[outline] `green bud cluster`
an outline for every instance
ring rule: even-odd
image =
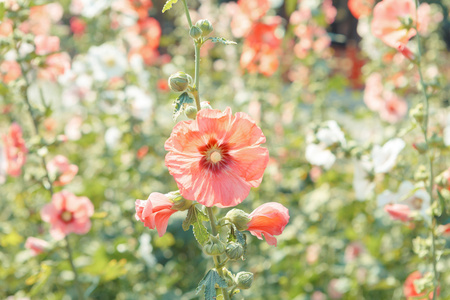
[[[244,253],[244,249],[242,245],[239,243],[234,242],[230,242],[227,246],[225,252],[226,256],[230,259],[232,260],[236,260],[242,257]]]
[[[239,231],[242,231],[247,229],[248,228],[247,223],[251,221],[250,215],[239,209],[232,209],[226,214],[225,218],[229,219],[236,227]]]
[[[184,72],[178,72],[176,73],[171,75],[168,80],[169,87],[170,87],[172,91],[177,92],[184,92],[189,86],[193,81],[192,77]]]
[[[213,31],[213,27],[209,20],[205,20],[207,19],[204,19],[197,21],[198,22],[194,25],[197,27],[201,30],[201,33],[202,37],[206,37],[207,36]]]
[[[216,256],[220,255],[224,253],[226,248],[224,243],[218,238],[214,236],[210,236],[210,238],[208,242],[204,245],[203,249],[204,251],[207,255]]]

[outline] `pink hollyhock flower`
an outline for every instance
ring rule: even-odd
[[[411,210],[409,206],[405,204],[389,204],[384,207],[384,210],[390,215],[393,220],[399,220],[403,222],[408,222],[410,219]]]
[[[414,28],[410,28],[406,28],[405,24],[410,22],[412,27],[416,21],[416,8],[414,0],[383,0],[376,5],[373,12],[373,18],[371,26],[373,34],[380,39],[390,47],[396,48],[398,43],[405,44],[409,41],[409,39],[416,35],[416,31]],[[421,31],[422,23],[426,16],[425,16],[428,11],[427,4],[421,4],[418,9],[418,17],[417,28]]]
[[[13,123],[9,129],[9,134],[3,136],[4,148],[6,158],[8,163],[7,172],[9,176],[16,177],[20,176],[22,167],[26,161],[26,154],[29,152],[22,137],[22,129],[17,123]]]
[[[17,62],[12,60],[10,61],[4,60],[0,65],[0,80],[7,84],[8,83],[15,80],[19,78],[21,74],[21,70],[20,66]]]
[[[242,12],[249,17],[252,21],[256,21],[265,16],[268,11],[270,8],[270,1],[268,0],[238,0],[237,4],[238,4]]]
[[[170,152],[166,155],[165,161],[170,173],[174,178],[183,197],[189,200],[195,200],[208,207],[216,206],[221,207],[227,207],[234,206],[242,202],[248,195],[252,187],[258,187],[262,180],[263,174],[269,160],[268,149],[259,146],[267,140],[261,130],[247,114],[239,112],[233,116],[230,107],[223,112],[217,110],[205,109],[198,111],[196,120],[179,122],[174,128],[170,137],[165,144],[165,149]]]
[[[337,10],[336,7],[333,6],[332,1],[333,0],[324,0],[322,6],[322,7],[325,17],[326,22],[329,24],[333,23],[337,14]]]
[[[400,53],[405,57],[410,60],[414,60],[415,59],[415,55],[414,54],[406,45],[399,42],[398,44],[397,42],[397,46],[396,48],[398,51]]]
[[[51,176],[55,179],[53,183],[55,186],[63,186],[71,182],[73,178],[74,178],[78,171],[78,166],[69,163],[68,159],[62,155],[58,155],[47,163],[47,169]]]
[[[136,214],[135,215],[136,219],[144,223],[144,227],[145,226],[151,229],[155,229],[156,228],[160,237],[164,235],[167,229],[169,219],[171,215],[178,211],[174,209],[173,210],[174,202],[163,194],[155,192],[150,194],[147,200],[141,200],[137,199],[135,203]]]
[[[372,13],[372,9],[374,2],[374,0],[348,0],[348,7],[353,16],[357,19],[361,17],[368,16]]]
[[[288,209],[282,205],[278,203],[274,202],[270,202],[262,205],[255,209],[249,216],[251,219],[247,224],[248,228],[247,230],[253,235],[262,240],[262,235],[263,233],[266,240],[269,245],[277,245],[277,241],[274,235],[279,235],[282,233],[290,218]]]
[[[344,257],[346,262],[348,263],[353,261],[357,259],[364,251],[365,250],[363,245],[359,242],[353,242],[346,247]]]
[[[59,76],[63,74],[70,69],[71,64],[71,60],[69,55],[65,52],[58,53],[52,54],[46,57],[45,64],[45,68],[39,69],[38,76],[40,78],[45,79],[53,81],[56,81]]]
[[[50,53],[58,51],[60,48],[60,41],[59,37],[55,36],[39,35],[34,37],[34,41],[36,49],[35,52],[38,55],[46,55]]]
[[[384,101],[381,96],[381,94],[384,89],[382,81],[382,75],[379,73],[371,73],[366,80],[364,94],[363,98],[365,103],[370,110],[375,111],[379,111],[383,105]]]
[[[25,243],[25,247],[30,250],[34,257],[35,256],[44,252],[49,247],[49,243],[46,241],[38,238],[32,237],[28,237]]]
[[[388,91],[384,91],[382,95],[384,101],[384,105],[382,105],[379,111],[380,117],[381,119],[390,123],[397,123],[406,115],[407,111],[407,103],[400,97],[393,93]]]
[[[51,224],[50,234],[57,240],[63,239],[68,233],[85,234],[90,230],[91,226],[90,218],[94,212],[94,207],[90,200],[86,197],[78,197],[70,192],[64,190],[53,195],[51,203],[44,206],[41,211],[41,216],[42,220]]]
[[[433,299],[433,292],[429,292],[428,296],[424,293],[418,293],[414,284],[414,280],[415,281],[422,278],[423,277],[421,273],[419,271],[415,271],[408,276],[405,281],[403,287],[404,294],[407,300],[418,300]],[[438,289],[437,293],[439,296],[439,286]]]

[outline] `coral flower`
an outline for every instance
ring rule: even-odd
[[[357,19],[362,18],[360,17],[370,16],[374,2],[374,0],[348,0],[348,7],[353,16]]]
[[[374,9],[372,22],[371,26],[373,34],[389,46],[394,48],[398,48],[398,43],[405,44],[409,41],[409,39],[416,35],[416,30],[413,28],[416,21],[416,8],[414,0],[383,0],[376,5]],[[428,11],[428,4],[425,3],[419,6],[417,13],[419,22],[416,25],[420,32],[421,29],[421,20],[424,20]],[[409,29],[406,24],[410,25]]]
[[[25,142],[22,137],[22,129],[17,123],[13,123],[10,127],[8,135],[3,135],[4,149],[7,162],[7,172],[9,176],[16,177],[20,176],[22,167],[26,161],[26,155],[28,151],[25,145]]]
[[[171,215],[178,211],[174,208],[173,210],[174,202],[163,194],[155,192],[150,194],[147,200],[141,200],[137,199],[135,203],[136,215],[135,214],[136,219],[142,221],[146,227],[152,229],[156,228],[160,237],[164,235],[167,229],[169,219]]]
[[[38,55],[46,55],[50,53],[58,51],[60,48],[60,41],[59,37],[55,36],[37,35],[39,36],[35,36],[34,41],[36,49],[35,52]]]
[[[86,197],[78,197],[67,191],[62,191],[53,195],[51,203],[44,206],[41,212],[41,216],[42,220],[51,224],[50,234],[57,240],[63,239],[68,233],[85,234],[90,230],[91,226],[90,218],[94,212],[94,207],[90,200]]]
[[[424,300],[427,299],[432,299],[433,297],[433,292],[430,292],[428,296],[423,292],[424,293],[418,293],[414,284],[414,280],[415,281],[422,278],[422,274],[418,271],[415,271],[408,276],[405,281],[404,284],[403,288],[404,294],[407,300],[420,299]],[[439,289],[438,287],[438,293],[436,294],[439,294]]]
[[[64,156],[58,155],[47,164],[47,168],[50,174],[55,179],[53,183],[56,186],[62,186],[70,183],[77,173],[78,171],[78,166],[69,163],[68,159]]]
[[[266,240],[269,245],[277,245],[277,241],[274,235],[280,235],[283,231],[289,220],[289,212],[287,208],[280,204],[275,202],[270,202],[262,205],[255,209],[249,216],[252,220],[247,223],[248,228],[247,230],[253,235],[261,239],[263,233]]]
[[[32,237],[28,237],[25,243],[25,247],[30,250],[33,256],[35,256],[39,254],[44,252],[49,246],[49,243],[46,241],[38,238]]]
[[[409,206],[405,204],[389,204],[384,207],[385,211],[389,213],[389,214],[393,220],[399,220],[403,222],[406,222],[410,220],[410,218],[411,210]]]
[[[165,144],[165,149],[170,152],[166,155],[165,161],[170,173],[174,178],[183,197],[189,200],[195,200],[208,207],[216,206],[221,207],[227,207],[234,206],[242,202],[248,195],[252,187],[258,187],[262,180],[263,174],[269,159],[268,149],[259,146],[267,140],[261,130],[247,114],[239,112],[233,116],[230,107],[223,112],[218,110],[206,109],[198,111],[196,120],[180,122],[175,126],[170,137]]]

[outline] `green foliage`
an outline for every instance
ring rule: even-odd
[[[218,43],[219,42],[225,45],[236,45],[237,43],[233,41],[225,39],[226,38],[220,37],[211,37],[207,39],[210,40],[214,43]]]
[[[222,288],[226,288],[227,284],[225,280],[224,279],[220,277],[216,270],[212,269],[207,272],[207,273],[201,281],[200,281],[196,291],[198,295],[198,293],[203,289],[204,286],[204,290],[205,300],[215,300],[216,298],[216,285]]]
[[[179,1],[177,0],[168,0],[165,4],[162,10],[162,14],[163,13],[172,8],[172,5],[177,3]]]
[[[188,104],[190,104],[194,102],[194,100],[187,92],[183,92],[173,103],[174,108],[173,110],[173,114],[172,116],[174,121],[176,121],[176,120],[184,110]]]
[[[192,224],[193,228],[193,233],[196,239],[200,245],[204,245],[208,241],[210,236],[208,231],[203,223],[204,222],[209,220],[206,214],[199,209],[193,204],[189,209],[186,219],[182,222],[182,227],[184,231],[187,231]]]

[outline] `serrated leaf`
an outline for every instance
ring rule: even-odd
[[[182,226],[183,230],[186,231],[190,228],[190,225],[198,221],[197,220],[197,219],[195,211],[196,209],[195,205],[192,205],[189,209],[185,220],[183,221]]]
[[[173,120],[176,121],[176,120],[180,114],[184,111],[186,105],[194,102],[194,99],[190,97],[188,93],[186,92],[184,92],[174,101],[173,106],[174,104],[173,116]]]
[[[228,287],[226,281],[222,278],[220,276],[217,272],[217,271],[212,269],[207,272],[207,273],[199,283],[199,284],[196,290],[197,294],[203,289],[203,285],[205,288],[204,294],[205,296],[205,300],[215,300],[216,298],[216,287],[215,289],[216,284],[220,287],[224,288]]]
[[[213,43],[217,43],[219,42],[225,45],[233,45],[237,44],[236,42],[228,40],[224,38],[220,37],[211,37],[207,39],[211,40]]]
[[[168,10],[172,8],[172,5],[177,3],[179,1],[177,0],[168,0],[165,4],[163,8],[162,13],[163,13]]]
[[[203,221],[207,221],[209,220],[207,216],[196,208],[194,211],[196,220],[198,220],[196,222],[192,224],[193,226],[193,232],[196,239],[202,246],[209,240],[209,233],[203,223]]]

